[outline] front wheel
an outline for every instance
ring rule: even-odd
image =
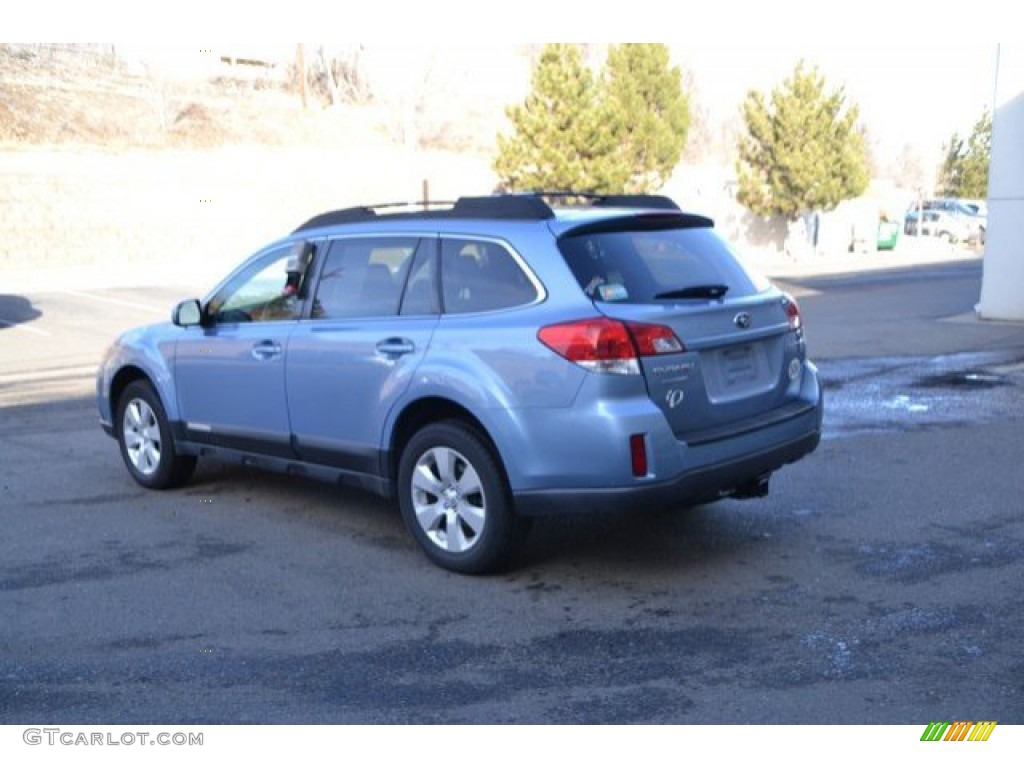
[[[134,480],[144,487],[155,489],[163,489],[175,487],[187,481],[195,469],[196,457],[179,455],[176,451],[169,424],[159,398],[149,383],[144,381],[134,381],[126,387],[118,402],[116,425],[116,433],[123,460]]]
[[[490,449],[473,431],[460,422],[448,421],[427,426],[413,436],[402,452],[398,475],[400,507],[405,524],[429,558],[442,567],[456,572],[476,574],[495,571],[507,565],[520,547],[528,531],[529,521],[516,515],[508,491],[503,470]]]

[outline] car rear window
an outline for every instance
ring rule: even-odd
[[[713,229],[705,227],[634,231],[630,230],[570,235],[558,241],[561,252],[584,292],[596,301],[627,303],[645,303],[714,298],[724,295],[733,298],[756,294],[768,287],[768,281],[748,270]]]

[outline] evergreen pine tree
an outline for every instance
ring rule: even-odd
[[[854,126],[859,112],[855,105],[847,106],[843,89],[828,92],[823,78],[815,67],[807,70],[801,60],[791,76],[773,90],[769,101],[760,92],[750,91],[742,105],[746,133],[740,140],[738,168],[739,181],[738,200],[758,216],[780,215],[792,221],[811,212],[833,210],[841,201],[863,194],[868,184],[867,159],[863,139]]]
[[[966,142],[955,132],[945,150],[945,157],[939,172],[938,191],[942,196],[972,198],[985,198],[987,194],[989,165],[990,160],[992,124],[990,114],[986,109],[973,127],[972,132]]]
[[[507,113],[514,129],[512,135],[498,135],[498,153],[493,165],[503,188],[518,191],[571,191],[606,193],[616,191],[625,175],[614,170],[614,137],[602,122],[602,113],[597,96],[597,86],[591,72],[584,62],[580,47],[572,44],[546,44],[532,74],[531,91],[523,104],[510,107]]]
[[[680,70],[670,65],[668,48],[663,44],[624,44],[610,48],[605,71],[605,91],[603,105],[607,111],[606,124],[614,135],[621,158],[619,169],[629,174],[624,183],[624,191],[639,193],[656,191],[666,183],[680,159],[685,143],[690,120],[688,100],[683,90]]]

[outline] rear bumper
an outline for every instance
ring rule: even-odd
[[[645,405],[634,413],[623,410],[604,420],[591,416],[570,426],[556,423],[554,427],[576,438],[543,452],[547,477],[532,476],[532,483],[510,483],[519,513],[534,515],[686,506],[711,501],[747,489],[751,483],[815,450],[820,441],[824,409],[823,395],[814,365],[807,363],[798,398],[786,407],[744,424],[744,429],[712,430],[682,442],[672,433],[661,411],[648,398],[637,399]],[[629,436],[638,433],[646,434],[649,475],[637,478],[630,473]],[[535,423],[533,435],[544,426]]]
[[[677,436],[658,403],[652,401],[644,381],[638,377],[595,375],[587,376],[572,407],[520,409],[495,408],[482,413],[480,417],[503,462],[512,494],[518,497],[562,489],[607,492],[673,483],[683,476],[720,465],[730,465],[820,433],[823,410],[822,393],[815,366],[806,361],[802,376],[791,384],[786,405],[729,424]],[[631,441],[640,434],[644,438],[648,471],[640,478],[633,471]]]
[[[814,429],[791,441],[732,459],[686,471],[667,481],[624,487],[562,489],[517,492],[513,493],[518,513],[528,516],[583,513],[632,509],[657,509],[679,505],[691,505],[717,499],[812,452],[820,442],[820,419]]]

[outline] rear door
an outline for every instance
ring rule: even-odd
[[[677,437],[691,442],[720,437],[776,414],[796,399],[792,361],[803,359],[804,348],[785,296],[746,270],[731,251],[710,227],[679,227],[610,231],[563,238],[560,245],[583,290],[588,290],[598,310],[609,317],[636,323],[646,323],[670,327],[685,347],[682,352],[641,357],[641,366],[651,398],[661,408]]]
[[[378,475],[381,470],[380,448],[384,421],[394,404],[406,390],[427,349],[440,316],[437,292],[437,238],[416,236],[339,238],[331,243],[313,295],[312,318],[298,325],[289,342],[286,376],[287,397],[296,450],[302,459],[363,474]]]

